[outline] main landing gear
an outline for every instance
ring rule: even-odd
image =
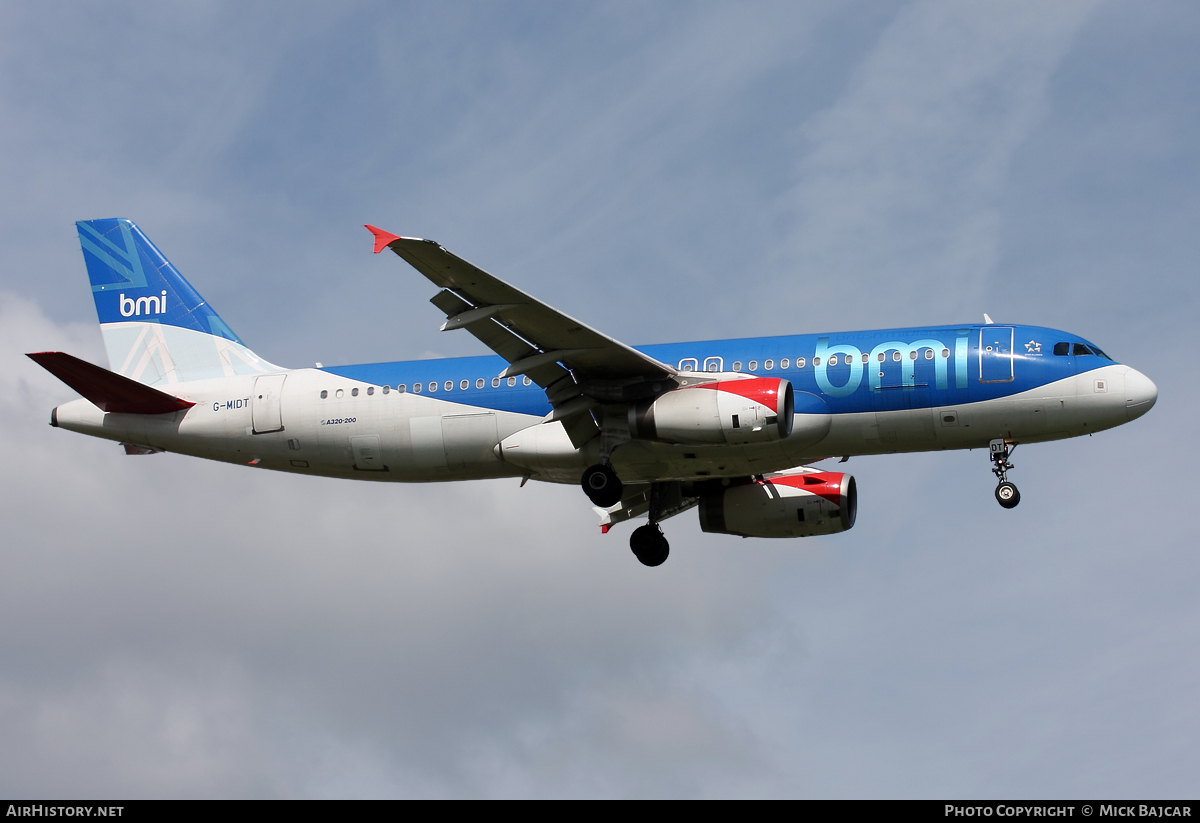
[[[1011,446],[1003,439],[993,439],[989,444],[990,458],[993,464],[993,472],[997,477],[999,482],[994,494],[999,504],[1006,509],[1012,509],[1020,503],[1020,494],[1016,486],[1007,480],[1007,471],[1015,467],[1007,460],[1016,447],[1016,443]]]
[[[594,505],[603,508],[608,508],[620,502],[623,491],[623,485],[608,462],[594,465],[585,470],[582,477],[582,488]]]
[[[630,540],[630,546],[634,554],[641,563],[650,567],[660,566],[669,557],[669,543],[657,523],[651,523],[637,528],[632,534]]]
[[[649,522],[634,531],[630,539],[630,548],[641,563],[650,567],[658,566],[665,562],[669,555],[669,544],[658,523],[663,513],[665,484],[661,483],[652,483],[650,487],[648,516]]]
[[[661,565],[669,557],[669,544],[658,523],[663,510],[663,483],[652,483],[650,488],[649,511],[649,523],[634,530],[630,539],[631,550],[640,562],[647,566],[653,567]],[[609,463],[605,462],[591,466],[583,473],[581,485],[590,500],[598,507],[609,508],[620,502],[623,494],[623,485]]]

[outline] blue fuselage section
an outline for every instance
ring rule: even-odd
[[[1101,349],[1073,334],[1035,326],[965,325],[718,340],[638,346],[638,350],[683,372],[736,372],[788,379],[796,390],[821,398],[832,414],[840,414],[948,406],[1007,397],[1114,363]],[[496,378],[508,364],[497,355],[325,367],[327,372],[369,384],[428,395],[466,405],[540,416],[552,410],[542,389],[523,378]],[[797,397],[797,411],[803,409],[803,397]]]

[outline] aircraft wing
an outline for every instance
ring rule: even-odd
[[[552,308],[455,255],[432,240],[400,237],[368,225],[376,239],[375,252],[388,247],[441,289],[430,301],[447,315],[442,331],[464,328],[510,364],[499,376],[526,375],[545,390],[554,410],[551,421],[580,416],[599,403],[640,393],[636,387],[676,375],[676,370]]]

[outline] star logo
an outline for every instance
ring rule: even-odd
[[[1025,347],[1028,353],[1041,353],[1041,343],[1032,340],[1025,344]]]

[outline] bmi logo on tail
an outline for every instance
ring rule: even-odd
[[[140,316],[144,306],[146,315],[155,314],[164,314],[166,310],[167,291],[163,289],[160,296],[140,297],[136,299],[130,298],[123,293],[119,294],[120,312],[123,317]],[[153,312],[150,310],[153,305]]]

